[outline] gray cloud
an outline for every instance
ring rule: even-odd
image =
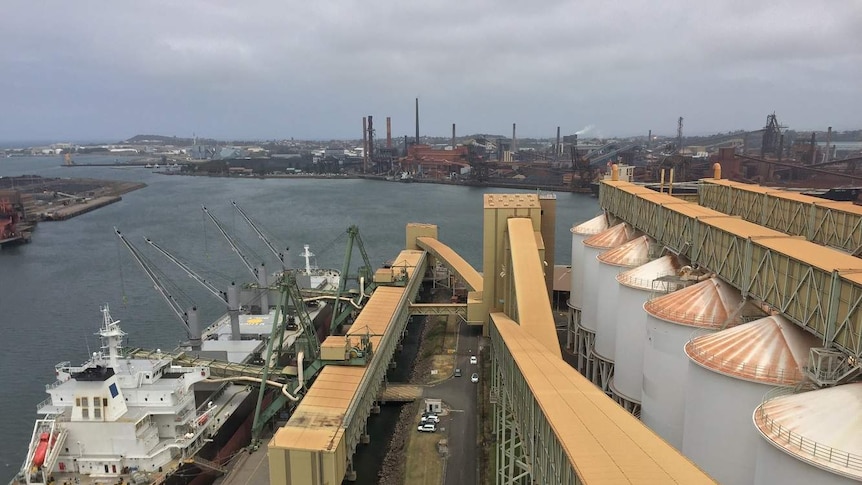
[[[396,135],[412,133],[412,99],[421,97],[423,134],[445,135],[454,121],[460,132],[509,132],[514,121],[524,136],[551,136],[558,124],[571,133],[591,123],[603,134],[674,133],[676,117],[685,116],[687,133],[758,127],[773,110],[785,124],[797,129],[858,128],[862,66],[862,4],[854,0],[814,0],[691,2],[681,1],[470,1],[398,2],[343,0],[338,2],[159,0],[136,2],[7,0],[0,8],[0,92],[3,100],[0,139],[122,138],[142,132],[220,137],[299,138],[358,137],[362,115],[392,116]]]

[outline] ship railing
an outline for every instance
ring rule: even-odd
[[[755,418],[760,429],[772,441],[791,452],[812,460],[825,462],[853,470],[862,471],[862,456],[832,447],[803,436],[777,422],[775,418],[769,415],[765,408],[765,404],[771,400],[794,392],[794,388],[780,388],[775,391],[767,393],[762,403],[755,411]]]
[[[45,407],[50,406],[53,404],[52,397],[48,397],[36,405],[37,414],[41,409]]]
[[[689,340],[685,350],[698,361],[709,365],[718,371],[733,375],[754,379],[765,380],[780,384],[794,384],[803,380],[804,375],[800,369],[777,365],[763,365],[755,364],[736,359],[730,359],[719,356],[703,347],[696,337]]]
[[[57,380],[51,383],[45,385],[46,392],[47,391],[49,391],[57,387],[63,383],[63,381]]]
[[[176,414],[175,418],[175,422],[179,423],[183,421],[188,415],[192,413],[192,409],[190,408],[185,408],[184,410]]]

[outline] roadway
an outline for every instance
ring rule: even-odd
[[[441,423],[446,426],[449,453],[445,470],[445,485],[456,485],[477,483],[477,466],[479,458],[477,397],[483,383],[471,383],[470,375],[475,372],[481,374],[479,365],[469,363],[469,355],[478,355],[477,351],[481,334],[481,327],[466,325],[462,321],[459,325],[459,334],[456,355],[455,367],[461,369],[462,373],[461,377],[453,377],[426,391],[426,396],[442,399],[450,408],[449,416]]]

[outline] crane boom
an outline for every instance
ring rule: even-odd
[[[205,206],[201,206],[204,212],[213,222],[228,242],[232,249],[240,258],[243,264],[252,275],[258,286],[260,307],[262,315],[270,312],[268,291],[269,289],[268,277],[265,266],[262,263],[259,269],[254,269],[240,250],[237,244],[229,234],[225,230],[220,222],[209,212]]]
[[[285,259],[284,254],[279,252],[251,219],[235,201],[231,201],[231,203],[238,212],[255,232],[273,254],[278,258],[282,265],[282,269],[286,269]]]
[[[258,273],[248,261],[239,249],[236,243],[233,239],[225,230],[222,225],[208,210],[205,206],[201,206],[203,211],[212,221],[229,244],[234,252],[239,256],[243,264],[246,268],[253,276],[256,280],[258,277]]]
[[[191,330],[188,323],[186,315],[182,307],[168,291],[160,281],[149,264],[144,261],[143,257],[139,252],[122,234],[115,226],[114,231],[136,261],[142,268],[153,284],[154,289],[162,296],[167,303],[169,307],[179,319],[187,332],[191,335]]]
[[[218,298],[223,302],[227,302],[227,296],[226,292],[220,291],[211,283],[196,273],[184,263],[150,239],[145,237],[146,242],[156,249],[172,262],[182,269],[186,274],[206,288],[209,292]]]

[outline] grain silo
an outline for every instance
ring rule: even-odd
[[[807,363],[810,349],[819,345],[819,339],[781,316],[774,315],[728,329],[694,338],[685,345],[685,353],[690,358],[685,384],[685,417],[682,452],[722,484],[751,484],[754,477],[758,436],[751,424],[752,411],[761,403],[764,395],[778,386],[794,386],[804,379],[803,369]]]
[[[610,385],[615,401],[634,414],[639,416],[642,387],[644,342],[646,338],[646,314],[643,309],[643,304],[655,295],[665,294],[683,287],[686,283],[678,275],[680,268],[686,265],[678,255],[670,254],[620,274],[616,278],[619,284],[615,349],[615,371]]]
[[[598,255],[607,250],[620,246],[635,237],[635,231],[627,224],[621,223],[583,240],[584,251],[581,259],[583,263],[583,305],[577,338],[578,352],[578,370],[587,377],[591,377],[593,369],[593,361],[592,352],[594,347],[598,308],[597,302],[598,294],[598,287],[595,283],[598,273]]]
[[[597,277],[592,283],[598,287],[597,310],[597,323],[594,350],[595,364],[591,381],[610,396],[609,384],[613,374],[615,348],[619,285],[616,278],[620,272],[643,264],[649,261],[651,245],[655,244],[655,240],[643,234],[626,243],[602,253],[597,257],[599,262]]]
[[[854,383],[802,393],[781,395],[760,404],[752,414],[758,437],[754,485],[786,484],[813,484],[824,485],[855,484],[862,481],[862,436],[859,432],[862,427],[862,383]]]
[[[571,276],[570,297],[568,302],[569,312],[566,348],[578,351],[575,342],[576,330],[581,318],[583,295],[583,258],[584,248],[583,241],[590,236],[600,233],[608,228],[607,218],[603,213],[591,219],[575,226],[570,230],[572,234]]]
[[[680,290],[651,300],[643,306],[647,314],[646,323],[646,337],[644,349],[641,416],[643,422],[677,449],[682,448],[685,404],[685,384],[689,360],[682,347],[695,335],[714,332],[743,322],[742,315],[753,311],[749,304],[744,305],[740,292],[717,278],[713,277]]]

